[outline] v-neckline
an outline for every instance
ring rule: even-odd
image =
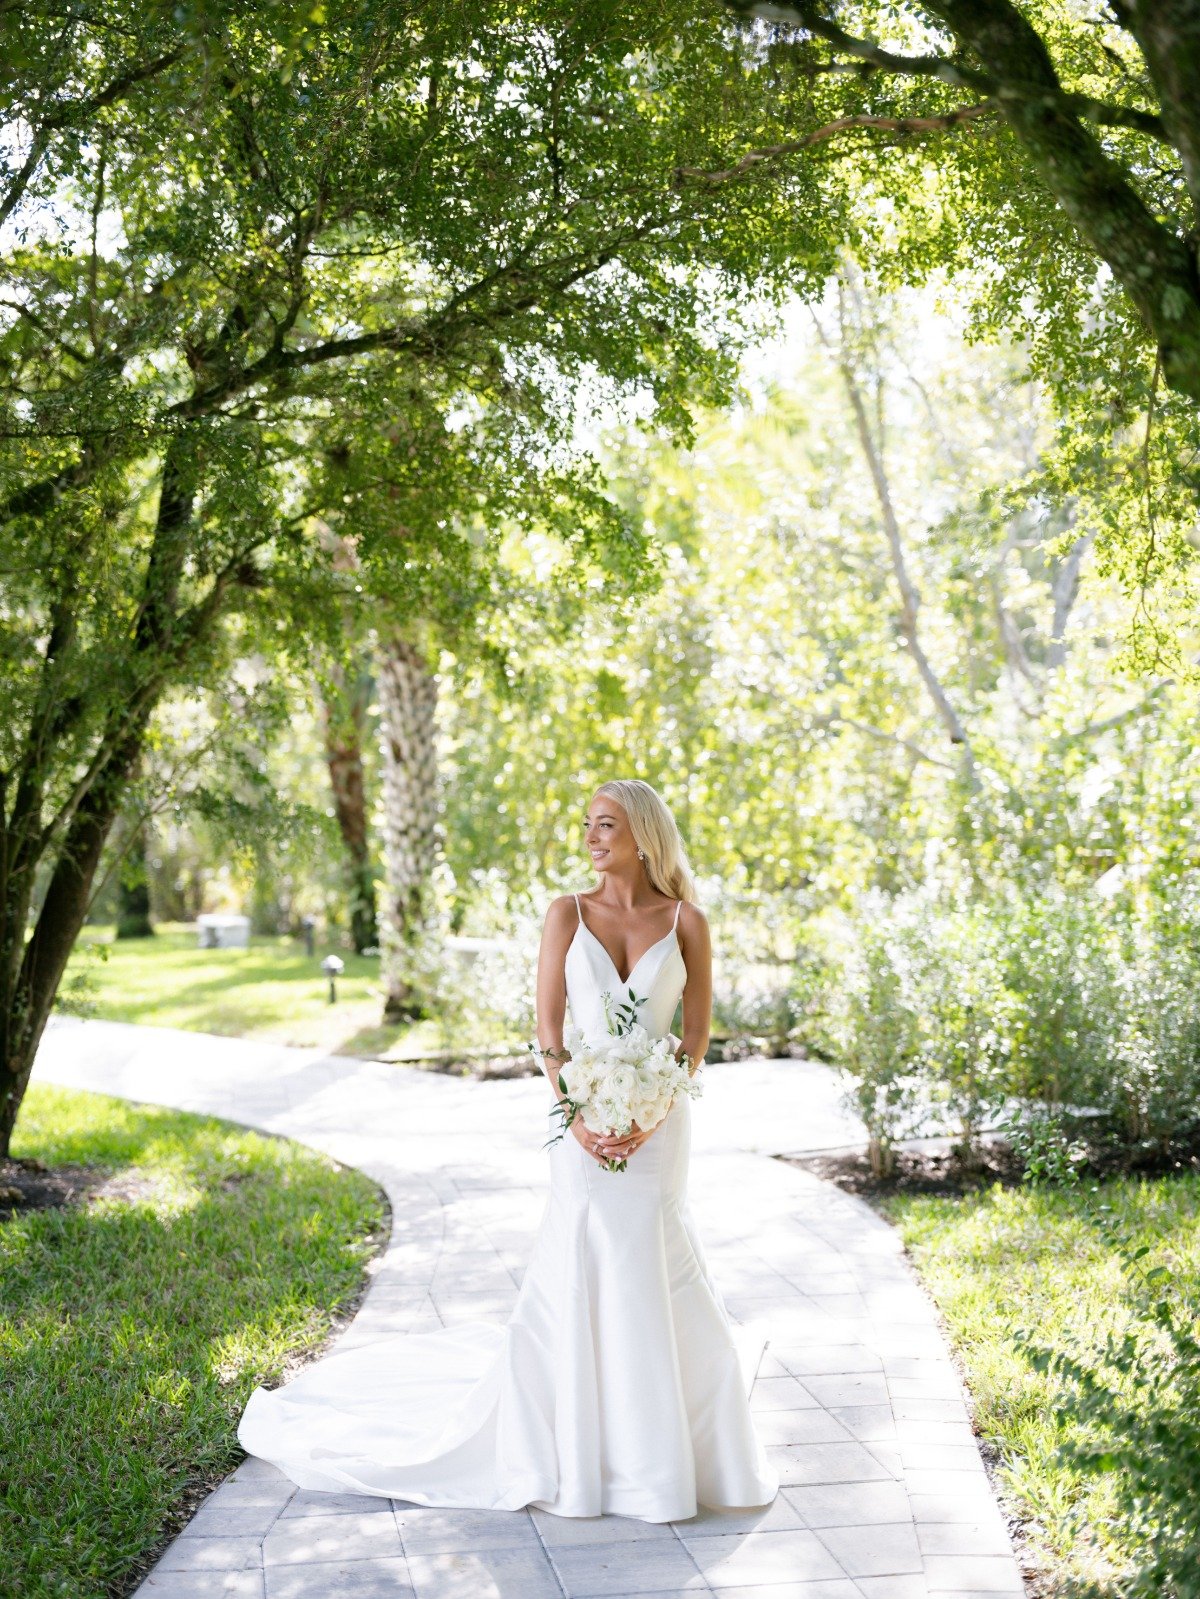
[[[612,970],[622,987],[628,987],[642,964],[651,953],[669,939],[675,938],[678,948],[677,932],[675,926],[664,936],[647,948],[634,964],[627,977],[622,978],[618,968],[608,949],[580,916],[577,929],[588,934],[607,959]]]

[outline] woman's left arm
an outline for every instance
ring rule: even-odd
[[[687,902],[680,909],[678,935],[687,973],[687,978],[682,997],[682,1029],[681,1044],[676,1056],[688,1055],[692,1076],[702,1063],[710,1041],[712,998],[712,965],[709,927],[703,911],[695,903]]]

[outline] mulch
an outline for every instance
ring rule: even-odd
[[[951,1147],[898,1149],[895,1171],[886,1178],[874,1175],[864,1151],[844,1150],[779,1157],[867,1200],[902,1194],[960,1197],[994,1186],[1017,1187],[1025,1181],[1022,1162],[1004,1139],[994,1138],[985,1142],[974,1160],[967,1164]],[[1085,1144],[1086,1155],[1077,1168],[1081,1180],[1094,1182],[1132,1175],[1151,1177],[1200,1175],[1200,1127],[1185,1130],[1167,1144],[1126,1145],[1101,1138]]]
[[[35,1157],[0,1159],[0,1223],[19,1213],[62,1208],[81,1202],[108,1180],[108,1170],[70,1163],[49,1167]]]

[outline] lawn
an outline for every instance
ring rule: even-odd
[[[383,998],[378,959],[318,944],[310,957],[299,940],[286,936],[255,936],[247,949],[201,949],[192,926],[166,923],[150,938],[117,940],[111,927],[87,927],[73,951],[60,997],[61,1008],[102,1019],[135,1022],[319,1048],[328,1053],[380,1059],[412,1059],[445,1046],[433,1024],[384,1026],[381,1021]],[[337,1000],[331,1005],[319,962],[329,952],[339,955],[346,967],[336,984]]]
[[[1166,1348],[1152,1314],[1138,1308],[1134,1287],[1142,1271],[1168,1270],[1157,1282],[1185,1321],[1200,1330],[1200,1176],[1185,1175],[1154,1179],[1125,1178],[1068,1189],[994,1187],[966,1197],[891,1196],[880,1204],[898,1226],[920,1274],[945,1316],[973,1396],[978,1430],[999,1450],[1001,1491],[1024,1525],[1029,1546],[1047,1575],[1046,1592],[1070,1594],[1151,1592],[1187,1596],[1200,1592],[1200,1549],[1196,1545],[1195,1473],[1200,1469],[1194,1398],[1200,1373],[1165,1355],[1140,1364],[1113,1385],[1121,1391],[1098,1428],[1080,1417],[1076,1388],[1063,1377],[1039,1369],[1016,1334],[1029,1328],[1036,1346],[1067,1352],[1102,1346],[1107,1334],[1133,1333],[1140,1351]],[[1151,1549],[1169,1549],[1162,1521],[1140,1543],[1135,1533],[1138,1493],[1149,1481],[1162,1494],[1151,1521],[1168,1501],[1177,1544],[1171,1559],[1184,1576],[1165,1585],[1137,1586]],[[1060,1443],[1105,1437],[1116,1446],[1103,1465],[1072,1465],[1055,1457]],[[1135,1267],[1123,1260],[1114,1240],[1146,1252]],[[1111,1362],[1102,1355],[1097,1367],[1111,1373]],[[1125,1450],[1139,1457],[1132,1467]]]
[[[201,1490],[218,1482],[242,1456],[234,1429],[253,1386],[277,1378],[302,1355],[319,1348],[362,1291],[366,1263],[383,1245],[387,1202],[371,1182],[300,1145],[254,1134],[225,1122],[34,1084],[22,1109],[12,1154],[97,1168],[98,1187],[83,1201],[64,1209],[22,1212],[0,1224],[0,1458],[0,1540],[5,1592],[31,1599],[94,1599],[129,1591],[151,1555],[184,1523]]]

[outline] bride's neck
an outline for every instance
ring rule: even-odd
[[[658,897],[643,873],[625,875],[608,871],[601,879],[595,897],[606,905],[622,910],[638,909],[652,903]]]

